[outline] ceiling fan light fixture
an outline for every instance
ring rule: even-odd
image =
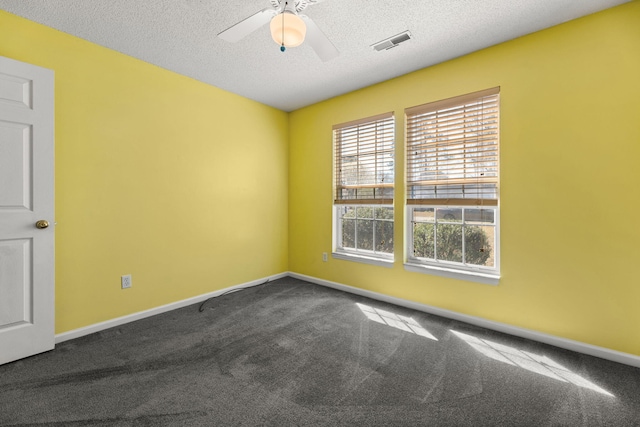
[[[296,47],[303,43],[306,35],[306,26],[304,22],[300,17],[289,11],[285,10],[285,11],[275,16],[270,23],[270,29],[273,40],[279,45],[286,47]]]

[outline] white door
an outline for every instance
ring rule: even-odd
[[[53,71],[5,58],[0,56],[0,364],[8,362],[53,349],[54,343],[54,182],[53,165],[54,145],[53,122]]]

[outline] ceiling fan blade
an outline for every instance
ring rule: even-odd
[[[297,0],[296,3],[296,9],[299,13],[300,12],[305,9],[309,6],[319,3],[323,2],[325,0]]]
[[[217,36],[229,42],[236,42],[240,40],[256,30],[270,21],[277,13],[273,8],[266,8],[219,33]]]
[[[321,60],[325,62],[339,56],[339,51],[314,22],[307,16],[303,15],[299,15],[304,21],[307,27],[305,42],[309,44],[314,50]]]

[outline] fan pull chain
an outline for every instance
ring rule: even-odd
[[[285,2],[285,7],[282,13],[282,44],[280,48],[281,52],[285,52],[286,49],[284,45],[284,38],[285,34],[284,21],[285,21],[284,12],[285,11],[288,4],[288,2]]]

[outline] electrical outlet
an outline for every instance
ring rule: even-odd
[[[327,253],[322,253],[322,260],[323,262],[327,262],[328,261],[328,257]]]
[[[131,275],[124,275],[122,276],[121,277],[121,285],[122,289],[132,288],[132,279]]]

